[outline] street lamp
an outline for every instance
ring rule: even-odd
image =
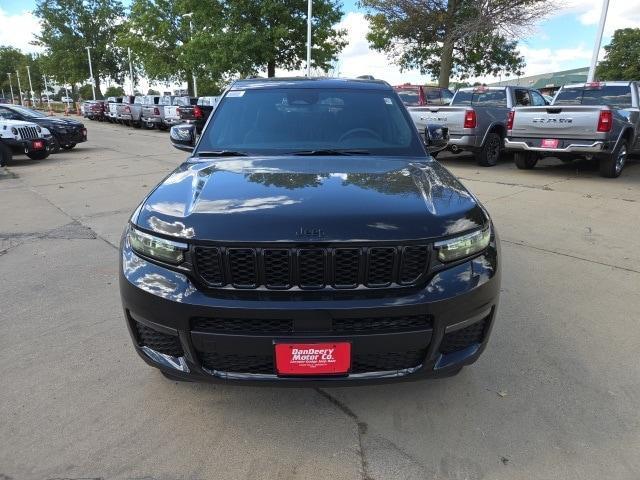
[[[32,103],[32,107],[34,103],[34,93],[31,79],[30,72],[30,66],[28,65],[26,67],[27,69],[29,82],[30,90],[30,94]]]
[[[92,65],[90,53],[90,49],[93,47],[88,46],[84,48],[86,48],[88,56],[89,67],[90,73],[90,80],[92,88],[93,99],[94,101],[96,100],[96,96],[94,79],[92,69]]]
[[[193,36],[193,31],[192,20],[193,12],[189,12],[191,13],[184,14],[180,17],[185,18],[189,18],[190,31],[191,41]],[[197,90],[197,84],[195,72],[195,68],[192,74],[193,88],[194,97],[198,97]]]
[[[12,86],[11,75],[11,73],[7,73],[7,74],[9,78],[11,94],[11,100],[12,104],[15,104],[14,98],[14,94]]]
[[[603,0],[603,4],[597,33],[596,42],[593,50],[591,62],[588,74],[587,82],[593,82],[595,75],[596,65],[601,43],[609,5],[609,0]]]
[[[19,73],[16,69],[16,74],[17,78],[19,93],[20,105],[23,105],[21,87]]]
[[[47,99],[47,103],[49,110],[51,109],[50,104],[49,92],[47,82],[47,80],[45,75],[43,75],[45,90],[46,97]]]
[[[312,38],[312,0],[308,0],[308,4],[307,33],[307,77],[311,77],[311,50],[312,44],[311,46]]]
[[[135,90],[132,64],[131,53],[131,49],[132,48],[128,47],[128,51],[129,67],[130,71],[131,91],[131,95],[134,95],[134,88]]]

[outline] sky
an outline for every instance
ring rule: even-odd
[[[527,64],[524,70],[525,76],[587,66],[590,62],[603,0],[556,0],[557,7],[524,37],[518,43],[519,49]],[[429,82],[433,80],[417,71],[402,71],[383,54],[370,49],[366,40],[368,25],[362,10],[358,9],[356,0],[343,0],[343,9],[345,13],[340,26],[347,29],[349,43],[339,56],[336,72],[341,76],[350,77],[367,74],[383,79],[392,84]],[[34,33],[40,29],[38,23],[31,13],[36,0],[0,0],[0,45],[11,45],[28,52],[37,51],[37,47],[30,45]],[[627,27],[640,28],[640,0],[611,0],[602,45],[609,43],[614,30]],[[496,81],[500,78],[488,77],[476,80],[487,81]],[[604,53],[601,48],[600,59]]]

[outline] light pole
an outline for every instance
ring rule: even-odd
[[[88,56],[89,67],[90,73],[90,80],[92,88],[93,99],[94,101],[96,100],[96,96],[94,79],[92,69],[92,65],[90,53],[90,49],[93,48],[88,46],[84,48],[86,48]]]
[[[28,64],[26,67],[27,69],[29,82],[32,105],[33,107],[34,101],[34,94],[31,77],[30,74],[30,67]]]
[[[191,40],[193,36],[193,31],[192,20],[193,12],[189,12],[191,13],[184,14],[183,13],[182,18],[189,18],[190,34]],[[193,89],[194,96],[196,97],[198,96],[197,91],[197,84],[195,72],[195,68],[192,73]]]
[[[43,76],[45,89],[45,93],[46,95],[48,108],[50,109],[50,101],[48,88],[46,76],[44,74]]]
[[[312,0],[308,0],[308,10],[307,15],[308,13],[307,24],[307,77],[311,77],[311,50],[312,44],[311,46],[312,38]]]
[[[129,67],[130,71],[131,91],[131,95],[134,95],[134,82],[132,64],[131,53],[131,49],[132,48],[128,47],[128,51]]]
[[[20,102],[20,105],[23,105],[21,87],[19,73],[19,72],[20,71],[16,70],[17,81],[18,85]]]
[[[591,63],[588,74],[587,82],[593,82],[595,75],[596,66],[601,43],[609,5],[609,0],[603,0],[603,4],[597,33],[596,41],[592,55]]]
[[[11,94],[11,103],[14,104],[15,104],[14,98],[13,87],[12,89],[11,73],[7,73],[7,74],[9,78]]]

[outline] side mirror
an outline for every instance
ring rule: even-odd
[[[424,135],[425,143],[428,152],[431,153],[439,152],[447,147],[449,139],[449,135],[448,128],[438,124],[428,124],[425,129]]]
[[[196,132],[195,125],[189,124],[182,124],[171,127],[170,134],[170,140],[173,146],[178,149],[189,152],[193,152],[196,142]]]

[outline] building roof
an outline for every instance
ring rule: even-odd
[[[489,86],[512,85],[522,86],[526,87],[539,89],[544,88],[557,88],[569,83],[583,83],[587,81],[588,67],[567,70],[511,79],[489,84]]]

